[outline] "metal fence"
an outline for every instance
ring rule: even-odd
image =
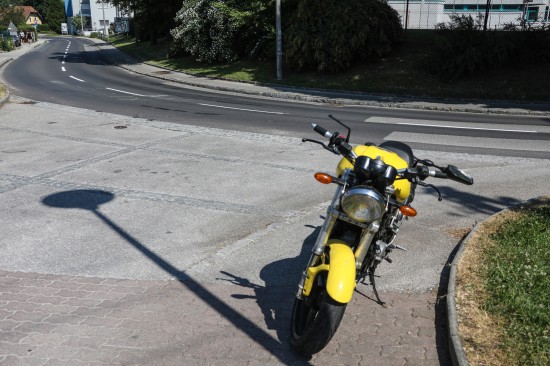
[[[397,11],[401,18],[402,24],[405,29],[434,29],[437,24],[450,22],[450,15],[471,15],[474,19],[479,18],[483,23],[487,14],[487,28],[498,29],[510,24],[519,25],[523,22],[550,26],[550,0],[519,0],[491,0],[487,1],[477,0],[389,0],[388,4]]]

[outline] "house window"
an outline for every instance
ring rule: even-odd
[[[550,22],[550,6],[547,6],[545,12],[545,21]]]
[[[534,22],[538,20],[538,16],[539,8],[538,6],[528,6],[526,12],[526,20],[530,22]]]

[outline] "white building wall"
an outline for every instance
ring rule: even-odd
[[[82,9],[82,15],[90,18],[91,20],[90,24],[93,31],[103,31],[104,15],[107,26],[114,23],[114,20],[117,15],[116,9],[112,4],[106,3],[97,3],[96,0],[91,0],[81,3],[81,0],[67,0],[71,2],[74,16],[80,15],[80,9]],[[72,17],[68,17],[67,20],[70,34],[74,34],[77,30],[72,28]]]
[[[480,14],[485,18],[485,12],[486,0],[409,0],[407,13],[407,0],[389,0],[388,4],[397,11],[401,18],[403,27],[407,26],[408,29],[434,29],[436,24],[450,22],[450,15],[471,15],[474,19]],[[519,18],[528,17],[523,9],[524,4],[522,0],[491,0],[491,6],[489,14],[488,25],[489,28],[501,28],[507,24],[519,24]],[[538,7],[538,21],[550,23],[550,0],[532,0],[527,3],[528,8],[524,10],[532,12],[534,7]]]

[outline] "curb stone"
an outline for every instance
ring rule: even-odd
[[[223,86],[205,82],[178,79],[142,71],[127,65],[121,60],[111,58],[111,62],[121,68],[134,73],[193,87],[208,89],[216,91],[234,93],[301,102],[340,105],[379,107],[416,110],[472,113],[485,114],[544,116],[550,116],[550,105],[544,102],[532,103],[532,106],[540,106],[544,110],[529,110],[529,103],[521,103],[496,100],[477,100],[434,98],[424,98],[425,104],[421,101],[415,102],[414,97],[385,94],[377,94],[320,89],[256,82],[239,82],[220,78],[204,76],[199,77],[209,80],[220,80],[245,85],[252,85],[262,87],[276,87],[282,91],[269,91],[249,90],[235,86]],[[191,76],[195,75],[173,70],[147,62],[141,62],[136,60],[136,62],[159,69]],[[97,39],[92,39],[93,44],[101,51],[101,46],[107,45],[119,50],[105,41]],[[488,103],[495,104],[494,108],[475,105]],[[450,103],[462,103],[462,106],[455,106]],[[131,58],[131,56],[123,54],[125,58]]]
[[[450,272],[446,298],[448,323],[449,341],[449,350],[453,366],[468,366],[468,361],[462,343],[461,338],[458,332],[458,321],[456,307],[455,297],[457,268],[460,262],[461,257],[468,243],[473,236],[484,223],[501,214],[508,211],[517,211],[524,210],[545,202],[550,201],[550,196],[540,196],[521,203],[500,211],[494,214],[476,225],[461,242],[458,250],[452,262]]]
[[[0,85],[2,85],[6,86],[5,91],[6,89],[6,94],[2,97],[0,99],[0,108],[9,101],[10,97],[10,93],[9,90],[6,85],[0,82]],[[0,69],[6,64],[14,59],[12,58],[11,58],[4,60],[0,60]]]

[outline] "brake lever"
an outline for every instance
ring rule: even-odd
[[[321,145],[323,148],[337,155],[339,155],[339,154],[335,149],[328,146],[324,143],[320,141],[311,139],[303,138],[302,137],[302,142],[310,142]]]
[[[424,187],[428,187],[433,189],[437,192],[438,196],[438,201],[442,201],[442,195],[440,191],[435,185],[426,183],[422,181],[417,181],[417,184]]]

